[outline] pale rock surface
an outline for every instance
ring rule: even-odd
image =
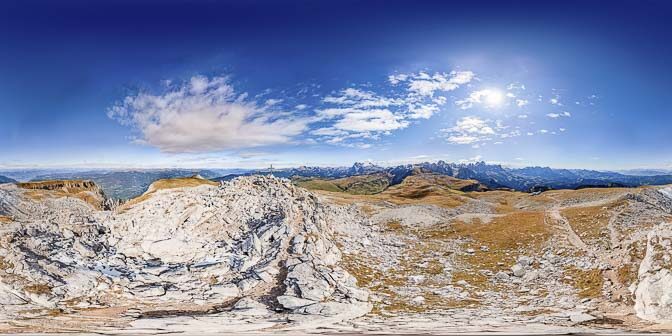
[[[649,232],[647,242],[646,254],[639,268],[639,281],[635,290],[635,311],[640,318],[659,323],[668,323],[672,321],[672,224],[660,224]]]
[[[341,253],[333,240],[333,228],[341,222],[362,221],[357,212],[323,203],[311,193],[292,185],[290,181],[271,177],[242,177],[218,186],[206,185],[188,188],[152,189],[141,201],[113,212],[98,210],[79,199],[71,197],[48,198],[38,202],[24,196],[24,191],[13,185],[0,185],[0,215],[11,215],[14,221],[0,226],[0,303],[6,307],[13,306],[70,309],[70,302],[101,307],[157,304],[161,306],[216,305],[244,296],[234,307],[235,311],[256,315],[272,312],[267,307],[278,306],[295,313],[353,317],[364,315],[371,309],[367,291],[357,287],[356,279],[339,266]],[[19,309],[2,309],[0,314],[10,318]]]

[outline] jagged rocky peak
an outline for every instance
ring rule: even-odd
[[[84,307],[141,306],[158,304],[166,309],[180,309],[191,304],[219,306],[245,298],[241,305],[257,307],[262,310],[274,308],[294,313],[352,317],[363,315],[371,309],[367,291],[358,288],[355,278],[339,265],[341,252],[332,239],[334,228],[364,221],[356,210],[325,204],[308,191],[293,186],[290,181],[269,176],[250,176],[216,184],[211,183],[155,189],[114,212],[95,211],[79,198],[62,198],[48,205],[21,196],[16,190],[6,190],[7,194],[16,196],[12,203],[23,204],[20,212],[35,215],[7,225],[9,238],[0,242],[0,260],[5,267],[0,268],[0,298],[24,310],[29,306],[58,308],[65,310]],[[56,218],[51,224],[43,221],[50,216]],[[73,218],[86,218],[82,222]]]

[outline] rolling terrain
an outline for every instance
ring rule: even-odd
[[[387,176],[391,186],[402,182],[406,177],[420,171],[450,176],[460,179],[467,179],[476,180],[490,189],[508,189],[527,192],[555,189],[572,189],[610,187],[637,187],[647,185],[659,185],[672,184],[672,175],[668,174],[646,176],[642,175],[626,175],[614,172],[579,169],[554,169],[546,167],[508,168],[499,165],[482,162],[472,163],[450,163],[442,161],[385,167],[377,166],[372,164],[356,163],[350,167],[304,167],[284,169],[254,171],[243,174],[232,174],[222,177],[214,178],[213,180],[229,180],[238,176],[246,176],[258,174],[264,175],[271,173],[275,176],[289,178],[304,178],[320,180],[335,180],[362,175]]]
[[[667,300],[672,283],[669,245],[672,240],[672,187],[596,188],[529,193],[489,189],[480,182],[417,169],[400,182],[390,186],[390,174],[366,174],[357,178],[289,180],[263,176],[239,177],[223,183],[196,177],[162,179],[152,183],[143,194],[121,205],[111,203],[95,183],[87,180],[8,184],[0,185],[0,294],[0,332],[76,331],[101,332],[123,329],[129,332],[257,332],[334,330],[364,332],[407,332],[420,333],[497,331],[588,332],[598,330],[670,330],[672,306]],[[293,184],[313,188],[312,192]]]

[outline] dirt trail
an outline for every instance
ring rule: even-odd
[[[583,251],[592,256],[595,255],[595,251],[588,246],[579,236],[573,229],[566,218],[560,213],[561,208],[557,205],[548,211],[547,210],[547,215],[556,223],[558,224],[558,227],[562,229],[566,235],[567,239],[571,245]]]

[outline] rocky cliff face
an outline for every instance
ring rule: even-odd
[[[0,187],[0,208],[13,222],[3,225],[0,250],[0,315],[15,316],[30,307],[44,307],[66,311],[88,307],[131,306],[139,309],[188,310],[191,305],[210,307],[226,307],[242,298],[241,306],[266,312],[272,309],[293,313],[339,317],[363,315],[369,311],[368,292],[357,287],[356,279],[338,264],[342,255],[332,239],[333,228],[341,223],[363,221],[357,213],[344,208],[323,204],[309,192],[295,187],[288,181],[270,177],[256,176],[241,178],[215,186],[210,185],[154,191],[151,196],[121,212],[99,211],[79,198],[67,197],[42,198],[38,201],[26,195],[27,190],[11,186]],[[53,188],[70,188],[75,186],[58,185]]]
[[[90,204],[99,210],[112,208],[115,204],[114,201],[108,199],[101,188],[95,182],[88,180],[48,180],[50,181],[28,182],[17,183],[17,186],[22,189],[28,190],[25,195],[37,200],[45,198],[66,197],[76,197]]]

